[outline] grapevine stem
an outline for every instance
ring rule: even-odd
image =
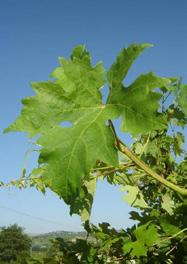
[[[129,149],[127,147],[118,137],[115,130],[114,126],[111,120],[109,120],[109,124],[113,132],[114,136],[116,140],[116,146],[118,150],[124,154],[139,167],[144,170],[147,174],[161,183],[171,189],[175,191],[183,196],[187,196],[187,189],[182,188],[179,186],[165,179],[158,174],[154,171],[145,163],[138,157]]]
[[[107,176],[113,173],[120,172],[121,172],[126,169],[131,167],[135,165],[132,163],[128,163],[126,164],[120,165],[120,166],[116,168],[112,167],[108,167],[110,169],[106,170],[107,167],[96,168],[93,169],[97,172],[96,178],[97,177],[104,176]],[[93,178],[95,178],[94,176]]]
[[[109,171],[110,173],[110,171],[115,169],[115,170],[119,171],[117,170],[122,170],[126,168],[130,167],[134,165],[134,163],[130,162],[126,163],[121,163],[117,168],[112,166],[100,167],[96,168],[98,167],[92,169],[92,171],[98,171],[96,172],[100,171],[99,172],[103,171],[105,172]]]
[[[147,165],[141,160],[130,150],[120,141],[118,140],[119,151],[120,151],[126,155],[129,158],[137,165],[142,169],[149,175],[153,178],[155,179],[166,186],[175,191],[179,193],[183,196],[187,196],[187,189],[182,188],[177,185],[174,184],[163,178],[158,174],[154,171]]]
[[[187,230],[187,228],[185,228],[181,230],[173,235],[162,240],[161,241],[161,242],[172,239],[178,236],[182,233],[186,232]]]

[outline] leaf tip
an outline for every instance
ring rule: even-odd
[[[155,45],[150,43],[146,43],[144,44],[143,44],[145,48],[150,48],[155,46]]]

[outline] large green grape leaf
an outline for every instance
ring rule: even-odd
[[[156,129],[161,129],[166,126],[165,119],[158,112],[159,106],[159,102],[163,94],[155,91],[155,89],[164,86],[168,85],[171,81],[168,79],[159,77],[152,73],[141,75],[130,85],[126,88],[122,83],[130,67],[134,61],[145,48],[151,46],[148,44],[144,44],[142,45],[131,45],[128,49],[123,49],[117,58],[116,62],[112,66],[109,71],[107,76],[110,87],[110,92],[107,103],[114,110],[119,113],[117,115],[122,117],[122,130],[130,133],[134,135]]]
[[[161,78],[151,73],[139,77],[128,87],[123,87],[122,82],[127,73],[129,68],[138,55],[149,45],[145,44],[142,45],[134,45],[125,50],[119,55],[117,60],[109,71],[108,76],[110,88],[109,98],[107,104],[103,104],[100,89],[105,85],[105,72],[101,63],[97,63],[94,68],[91,64],[91,58],[84,46],[79,46],[74,49],[69,60],[62,57],[59,59],[61,66],[56,68],[52,74],[54,81],[34,83],[32,85],[36,95],[23,100],[23,109],[20,115],[15,122],[8,128],[4,131],[25,131],[31,136],[39,135],[37,142],[41,147],[39,159],[39,164],[42,169],[42,178],[47,186],[60,195],[69,205],[76,195],[79,196],[82,184],[85,180],[89,180],[89,174],[91,169],[99,159],[109,165],[117,166],[118,162],[117,150],[114,148],[115,142],[114,136],[111,129],[107,124],[107,120],[116,118],[122,115],[123,125],[123,130],[131,133],[134,135],[157,128],[162,128],[164,124],[164,120],[157,112],[161,95],[153,90],[168,83],[167,79]],[[63,121],[67,121],[71,122],[72,126],[66,128]]]

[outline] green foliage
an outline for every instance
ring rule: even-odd
[[[129,193],[123,197],[124,201],[125,201],[132,206],[139,208],[147,208],[148,206],[144,199],[143,195],[140,190],[137,186],[126,185],[122,187],[123,192],[124,191],[126,191]]]
[[[14,225],[7,227],[3,227],[0,232],[0,262],[3,263],[12,263],[27,264],[30,254],[31,242],[30,237],[23,233],[23,232],[22,228],[16,225]]]
[[[123,50],[118,56],[116,61],[109,70],[107,75],[110,89],[110,93],[108,97],[108,104],[112,106],[118,114],[118,115],[122,117],[122,130],[130,133],[134,135],[156,129],[160,129],[165,127],[165,121],[163,116],[159,115],[157,111],[159,107],[159,100],[161,99],[162,95],[154,90],[156,88],[168,85],[170,82],[170,80],[165,78],[161,78],[152,73],[141,75],[131,84],[127,87],[124,86],[122,82],[126,76],[130,67],[134,61],[144,49],[152,45],[146,44],[141,45],[132,45],[128,48]]]
[[[158,242],[159,240],[159,236],[157,232],[157,229],[155,225],[151,225],[149,222],[143,225],[142,225],[135,230],[134,231],[133,233],[136,239],[136,241],[132,242],[128,242],[124,244],[123,249],[125,254],[130,252],[131,250],[131,255],[139,257],[140,256],[146,256],[147,254],[148,248],[152,246]]]
[[[114,138],[111,130],[105,123],[106,120],[122,115],[124,130],[135,134],[159,127],[165,124],[160,116],[157,117],[157,110],[161,94],[151,91],[155,88],[169,84],[169,80],[158,77],[151,73],[146,75],[141,76],[127,88],[123,87],[121,82],[130,65],[135,58],[133,50],[139,49],[138,54],[143,48],[132,46],[125,52],[121,53],[116,62],[109,71],[109,84],[112,84],[108,102],[105,106],[102,102],[102,97],[99,90],[104,84],[104,70],[100,63],[93,67],[91,66],[89,53],[85,51],[84,47],[78,46],[72,53],[70,61],[60,57],[61,68],[59,67],[53,72],[52,76],[56,78],[55,82],[32,83],[33,88],[37,95],[23,100],[24,107],[21,116],[6,131],[20,130],[27,132],[33,136],[41,132],[42,136],[36,142],[42,147],[39,159],[39,164],[44,166],[42,176],[45,184],[60,195],[68,204],[72,204],[73,195],[77,196],[80,192],[81,182],[89,178],[90,169],[94,166],[97,160],[100,160],[108,165],[117,166],[117,151],[114,147]],[[122,68],[125,61],[123,57],[127,54],[127,61],[131,60],[131,63],[125,64],[125,70],[119,79],[120,85],[113,80],[114,73],[118,68]],[[72,126],[67,128],[58,125],[63,121],[67,121],[72,122]]]
[[[85,228],[89,238],[66,242],[62,239],[55,240],[54,245],[45,263],[51,263],[132,263],[132,259],[138,263],[185,263],[186,259],[187,219],[187,156],[183,146],[185,139],[183,130],[187,122],[187,85],[183,85],[180,79],[160,77],[151,72],[141,75],[129,85],[125,85],[124,80],[132,64],[141,53],[152,45],[146,44],[137,45],[133,44],[120,52],[116,60],[106,74],[101,62],[92,67],[91,56],[84,46],[77,46],[72,52],[70,59],[60,58],[60,66],[55,69],[51,75],[53,80],[46,82],[31,83],[36,95],[22,100],[23,108],[21,114],[17,119],[5,132],[14,131],[24,131],[34,138],[39,153],[38,166],[27,176],[24,168],[20,180],[9,183],[20,187],[24,187],[29,184],[44,192],[46,187],[52,190],[70,206],[70,214],[79,214],[85,223]],[[115,230],[106,223],[101,224],[97,227],[90,224],[89,219],[97,182],[100,179],[106,179],[111,184],[120,186],[121,190],[126,192],[124,200],[139,211],[130,212],[131,217],[137,224],[126,230]],[[130,133],[133,139],[130,150],[117,135],[118,129],[114,125],[112,120],[121,117],[121,131]],[[108,85],[109,94],[105,104],[101,91],[103,85]]]

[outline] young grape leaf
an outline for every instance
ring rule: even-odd
[[[142,225],[135,230],[134,233],[137,239],[137,240],[141,240],[143,241],[145,245],[150,246],[154,245],[159,239],[159,235],[158,234],[156,225],[149,223],[144,224],[146,225]]]
[[[168,236],[174,235],[180,232],[181,230],[179,227],[172,224],[167,221],[167,219],[161,218],[160,224],[163,230],[166,234]],[[182,237],[184,234],[181,233]]]
[[[146,256],[147,254],[148,248],[152,246],[158,242],[159,241],[159,237],[156,226],[154,225],[149,222],[145,224],[140,226],[133,232],[136,238],[136,241],[132,242],[128,242],[123,245],[123,250],[125,254],[129,253],[130,252],[132,256],[138,256],[136,257],[142,256]]]
[[[125,254],[129,253],[131,250],[131,254],[134,258],[135,255],[136,257],[143,256],[147,256],[147,248],[144,244],[143,245],[141,241],[136,241],[134,242],[126,242],[123,247],[123,250]]]
[[[81,220],[84,221],[86,221],[90,219],[90,215],[93,201],[95,192],[97,179],[96,180],[96,177],[88,181],[85,181],[84,185],[82,186],[81,187],[79,196],[75,197],[75,199],[71,201],[70,208],[70,214],[78,214],[81,216]]]
[[[174,208],[175,204],[171,197],[170,198],[169,194],[165,193],[167,194],[162,195],[162,202],[161,204],[162,208],[168,212],[168,214],[172,215],[173,213]]]
[[[187,85],[181,85],[180,88],[180,94],[178,98],[177,99],[177,100],[185,115],[187,115]]]
[[[127,203],[134,207],[143,208],[148,208],[148,206],[144,199],[143,195],[137,186],[126,185],[121,188],[122,191],[127,191],[127,193],[123,198]]]

